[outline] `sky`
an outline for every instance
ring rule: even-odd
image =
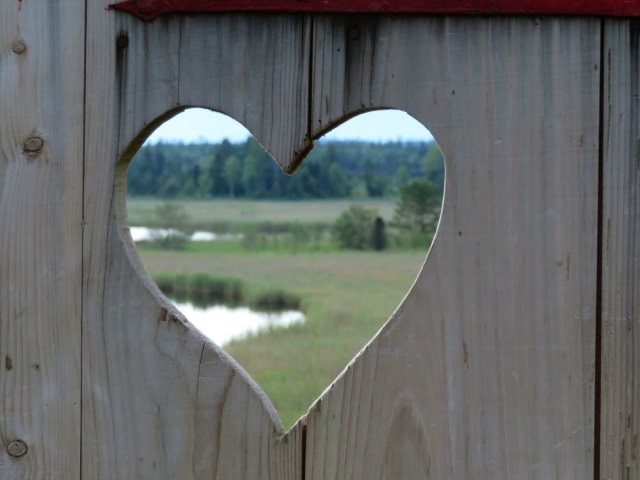
[[[232,142],[242,142],[250,135],[249,131],[236,121],[225,115],[200,108],[192,108],[174,117],[155,130],[148,139],[147,143],[168,142],[201,143],[205,142],[214,143],[220,143],[225,138]],[[428,141],[433,138],[427,129],[410,115],[398,110],[379,110],[361,114],[344,123],[326,134],[322,139],[341,140],[359,140],[376,142],[397,141]]]

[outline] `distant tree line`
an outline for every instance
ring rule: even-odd
[[[160,143],[143,146],[136,155],[129,168],[128,179],[128,194],[138,196],[153,196],[167,199],[182,198],[242,198],[301,199],[385,197],[398,195],[411,180],[420,178],[430,180],[441,196],[444,177],[444,165],[441,151],[434,142],[400,142],[374,143],[358,141],[319,141],[295,174],[290,177],[284,174],[255,139],[250,138],[242,143],[232,143],[226,140],[217,144],[190,144]]]

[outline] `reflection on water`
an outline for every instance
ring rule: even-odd
[[[258,312],[246,307],[231,308],[223,305],[215,305],[204,308],[195,306],[191,303],[173,303],[185,316],[197,328],[217,344],[222,346],[232,340],[244,338],[249,335],[279,327],[283,327],[304,322],[305,318],[303,312],[292,310],[276,312]]]
[[[163,229],[134,226],[130,226],[129,229],[134,242],[145,241],[150,241],[166,237],[168,233],[173,235],[181,232],[171,229]],[[217,234],[212,232],[202,231],[196,231],[190,235],[189,239],[196,242],[200,241],[205,242],[220,240],[226,240],[239,239],[243,236],[240,234],[233,234],[229,233],[221,234]]]

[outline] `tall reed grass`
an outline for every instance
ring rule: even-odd
[[[215,304],[224,304],[230,306],[246,305],[258,311],[274,311],[301,308],[301,297],[278,288],[254,286],[250,288],[239,279],[228,277],[218,277],[203,273],[186,274],[182,273],[159,273],[153,275],[153,279],[164,294],[178,302],[190,302],[197,306],[203,307]]]

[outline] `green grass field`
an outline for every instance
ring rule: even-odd
[[[241,281],[249,299],[267,290],[276,288],[300,298],[306,317],[305,324],[273,331],[227,345],[226,349],[264,389],[276,407],[285,427],[291,426],[386,321],[408,291],[424,259],[428,245],[421,251],[394,249],[381,252],[340,250],[330,241],[328,228],[342,212],[355,203],[378,210],[378,214],[388,221],[393,215],[396,203],[391,200],[252,201],[248,200],[179,200],[171,202],[183,206],[192,228],[215,231],[242,231],[245,239],[189,243],[183,251],[167,251],[142,242],[139,246],[142,259],[152,275],[166,275],[206,273],[215,277],[235,278]],[[132,198],[128,200],[129,225],[153,226],[158,220],[153,210],[164,200]],[[303,244],[295,244],[294,239],[301,229],[311,235]],[[263,228],[257,236],[255,228],[278,224],[285,229]]]
[[[392,218],[395,206],[395,201],[386,199],[380,200],[355,200],[348,199],[344,200],[273,201],[247,200],[172,200],[171,202],[183,206],[191,223],[201,226],[222,224],[226,223],[243,225],[268,222],[275,223],[331,223],[345,210],[352,204],[359,204],[368,208],[374,208],[378,210],[379,215],[388,221]],[[154,210],[156,206],[166,202],[165,200],[142,198],[129,198],[127,204],[129,224],[137,226],[153,226],[155,219]]]
[[[275,285],[302,298],[302,307],[306,315],[306,323],[229,344],[226,349],[264,389],[274,404],[286,428],[292,425],[384,323],[408,291],[424,259],[427,247],[422,251],[356,252],[348,251],[331,251],[300,254],[271,251],[263,252],[253,251],[241,252],[236,249],[192,244],[184,251],[164,251],[146,247],[140,247],[141,257],[151,273],[203,273],[240,279],[250,288],[258,289]],[[336,211],[350,202],[309,202],[308,209],[303,209],[298,205],[278,205],[287,221],[305,218],[304,211],[315,218],[330,219],[330,211]],[[190,202],[191,214],[201,219],[206,212],[201,202]],[[153,203],[135,202],[136,215]],[[244,202],[225,202],[228,206],[237,204],[239,209]],[[232,217],[228,211],[219,215]]]

